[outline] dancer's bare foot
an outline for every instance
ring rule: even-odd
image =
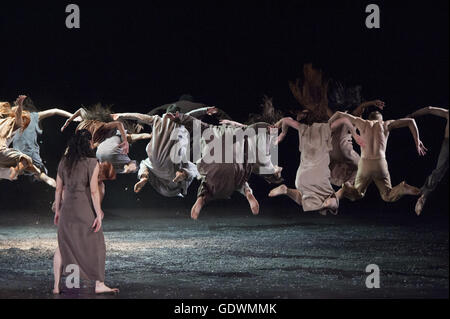
[[[173,180],[174,183],[176,183],[184,181],[186,178],[187,180],[187,175],[186,171],[182,170],[176,172],[176,176]]]
[[[40,180],[44,182],[50,186],[54,188],[56,188],[56,181],[52,178],[48,176],[44,173],[43,172],[38,175],[37,176],[38,180]]]
[[[403,186],[405,189],[405,193],[409,195],[417,196],[420,195],[421,191],[419,188],[409,185],[405,182],[402,182]]]
[[[424,207],[425,203],[427,199],[427,198],[423,193],[419,198],[415,206],[415,211],[418,216],[420,216]]]
[[[130,162],[130,163],[125,165],[124,168],[124,174],[133,173],[137,171],[137,166],[135,162]]]
[[[251,210],[254,216],[259,214],[259,204],[258,202],[251,191],[250,190],[246,190],[246,197],[250,205]]]
[[[272,190],[270,192],[268,196],[271,197],[275,197],[283,195],[286,195],[288,190],[287,186],[283,184]]]
[[[111,288],[107,287],[104,283],[96,283],[95,292],[97,294],[117,294],[119,293],[119,289],[115,288]]]
[[[328,210],[336,211],[338,208],[338,201],[333,197],[326,199],[322,207],[325,209],[330,209]]]
[[[197,220],[199,216],[201,210],[205,203],[205,200],[203,196],[201,196],[197,198],[197,200],[193,206],[191,210],[191,218],[195,220]]]
[[[22,174],[26,167],[22,162],[19,162],[16,167],[10,167],[10,180],[16,180],[18,176]]]
[[[136,193],[139,193],[141,191],[148,181],[148,179],[146,178],[142,178],[139,182],[135,184],[134,188],[134,192]]]

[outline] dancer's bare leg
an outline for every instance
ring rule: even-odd
[[[152,138],[152,134],[150,133],[143,133],[139,134],[129,134],[127,135],[127,139],[129,143],[133,143],[137,141],[144,140],[148,140]]]
[[[58,246],[55,252],[53,261],[54,279],[54,285],[53,294],[60,294],[60,286],[59,288],[60,283],[62,268],[62,257],[59,248]]]
[[[187,172],[183,170],[180,170],[176,172],[176,176],[173,180],[174,183],[176,183],[186,180],[188,176]]]
[[[246,188],[245,189],[245,195],[250,205],[251,210],[254,216],[259,214],[259,204],[255,197],[254,196],[252,190],[248,187]]]
[[[301,206],[302,204],[302,194],[296,189],[291,189],[287,187],[287,186],[283,184],[274,189],[269,193],[269,197],[275,197],[283,195],[286,195],[293,200],[299,205]]]
[[[195,220],[197,220],[199,216],[200,212],[204,205],[206,201],[204,196],[199,196],[196,201],[191,210],[191,218]]]
[[[95,293],[98,294],[112,293],[115,294],[119,293],[119,289],[115,288],[111,288],[107,286],[106,286],[104,282],[96,281],[95,288]]]

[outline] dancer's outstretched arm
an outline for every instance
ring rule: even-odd
[[[46,118],[54,116],[59,116],[63,117],[70,118],[74,115],[73,114],[64,110],[56,108],[52,108],[54,109],[49,109],[44,111],[38,112],[39,120],[40,121]],[[75,121],[77,120],[75,119],[74,119]]]
[[[407,115],[407,118],[415,118],[426,115],[432,115],[448,119],[449,117],[449,111],[450,110],[441,108],[429,106],[424,108],[423,108],[409,115]]]
[[[182,125],[188,130],[190,134],[193,134],[194,123],[199,123],[201,132],[202,132],[206,129],[211,127],[210,125],[205,123],[200,120],[199,120],[192,116],[186,114],[182,114],[178,112],[175,113],[177,114],[168,113],[166,116],[176,123]]]
[[[301,126],[301,124],[293,119],[289,117],[286,117],[277,122],[275,125],[276,128],[280,128],[283,130],[282,131],[278,137],[276,144],[278,144],[286,137],[289,127],[295,128],[296,130],[300,130]]]
[[[82,114],[84,114],[86,112],[84,108],[80,108],[66,120],[65,124],[62,126],[61,131],[62,132],[66,129],[73,120],[74,122],[76,118],[81,117],[82,120],[83,118]]]
[[[366,121],[359,117],[357,117],[347,113],[338,111],[330,118],[328,122],[331,124],[332,123],[337,120],[341,118],[345,118],[349,120],[353,126],[354,125],[357,128],[361,130],[363,127]]]
[[[224,125],[228,125],[233,126],[240,127],[244,128],[248,126],[248,125],[243,124],[235,121],[229,120],[224,119],[226,120],[222,120],[221,119],[220,124]]]
[[[116,114],[112,114],[112,118],[116,121],[121,120],[132,120],[140,122],[144,124],[151,125],[152,125],[153,122],[156,116],[146,115],[148,114],[134,113],[114,113]]]
[[[418,154],[421,156],[425,155],[427,150],[420,139],[419,132],[415,120],[410,118],[406,118],[404,119],[395,120],[387,121],[386,123],[388,130],[391,131],[395,129],[406,127],[408,127],[410,130],[415,142]]]
[[[357,107],[352,113],[354,116],[361,117],[364,112],[368,107],[373,106],[374,106],[380,109],[381,110],[383,110],[385,106],[385,104],[383,101],[379,100],[372,100],[374,101],[370,101],[364,102]]]
[[[211,116],[219,112],[220,110],[216,107],[205,107],[201,108],[195,109],[184,114],[192,116],[197,118],[198,117],[205,115],[209,115]]]
[[[334,131],[343,125],[345,125],[351,132],[352,136],[356,142],[356,143],[362,147],[365,147],[365,142],[363,138],[358,134],[356,129],[354,125],[351,123],[349,119],[345,118],[339,118],[339,119],[332,121],[330,125],[331,130]]]

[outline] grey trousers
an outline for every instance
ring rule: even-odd
[[[439,183],[445,175],[449,167],[449,140],[447,137],[443,142],[436,167],[431,174],[427,178],[425,183],[421,189],[423,195],[428,196],[432,192],[433,192]]]

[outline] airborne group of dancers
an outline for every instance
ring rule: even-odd
[[[303,69],[304,79],[290,84],[291,91],[301,107],[293,112],[294,117],[286,117],[274,107],[270,99],[264,98],[261,114],[250,114],[245,124],[234,121],[222,110],[194,102],[192,96],[184,95],[177,102],[158,107],[147,114],[133,113],[115,113],[99,104],[87,109],[81,108],[73,114],[59,109],[38,111],[29,97],[19,96],[14,103],[0,102],[0,179],[15,180],[21,175],[29,175],[56,188],[53,209],[55,213],[54,221],[58,228],[58,245],[54,257],[54,293],[59,295],[62,270],[67,271],[65,266],[78,265],[82,279],[95,280],[95,293],[117,293],[117,289],[107,287],[104,282],[106,250],[102,227],[103,213],[101,203],[105,194],[105,181],[116,179],[116,174],[137,174],[138,180],[133,189],[138,194],[146,184],[165,197],[184,197],[194,179],[200,180],[196,201],[191,210],[191,218],[197,219],[204,205],[212,200],[229,198],[236,190],[245,196],[254,215],[259,214],[259,204],[249,184],[251,174],[259,175],[269,183],[280,185],[271,190],[268,197],[287,195],[306,211],[316,211],[323,215],[328,213],[337,214],[340,200],[344,197],[353,201],[363,198],[369,185],[374,182],[383,200],[391,203],[406,195],[418,196],[415,212],[420,215],[428,197],[445,175],[449,165],[449,121],[447,108],[426,107],[397,120],[384,120],[380,111],[386,106],[381,100],[362,102],[359,87],[345,87],[337,81],[324,79],[320,71],[307,64]],[[445,136],[436,167],[420,189],[403,182],[392,188],[386,155],[387,142],[391,131],[400,128],[410,128],[418,154],[424,156],[427,150],[423,144],[414,118],[429,114],[446,119]],[[40,122],[51,116],[60,116],[68,118],[60,130],[66,130],[73,121],[78,124],[58,167],[57,180],[47,176],[47,170],[41,158],[38,137],[42,132]],[[300,161],[293,189],[283,184],[282,168],[273,162],[273,147],[284,140],[290,127],[298,130]],[[129,157],[129,144],[148,139],[146,151],[148,157],[139,163]],[[263,132],[251,138],[242,134],[243,130]],[[353,140],[360,146],[361,155],[354,149]],[[151,127],[151,133],[143,133],[145,126]],[[191,154],[196,148],[198,157],[194,159]],[[363,113],[369,113],[367,119],[362,119]]]
[[[194,102],[191,96],[182,96],[179,101],[154,109],[147,114],[133,113],[113,114],[109,108],[96,105],[88,109],[82,108],[73,113],[58,109],[38,111],[29,97],[19,96],[13,106],[6,102],[0,102],[0,179],[16,180],[19,175],[31,175],[55,188],[57,182],[48,175],[39,153],[38,134],[42,133],[40,122],[46,118],[57,115],[68,118],[60,131],[66,130],[73,121],[78,123],[75,132],[86,130],[91,133],[91,146],[95,151],[100,166],[98,180],[102,200],[105,192],[104,180],[115,180],[117,174],[137,174],[139,180],[133,188],[137,194],[148,183],[160,194],[167,197],[185,196],[192,181],[196,179],[201,181],[196,202],[191,209],[191,218],[197,219],[203,206],[213,199],[229,198],[234,191],[242,193],[248,200],[253,214],[259,214],[259,205],[248,182],[251,173],[259,175],[271,184],[279,184],[283,182],[281,167],[272,164],[268,150],[263,160],[236,162],[221,161],[210,163],[201,158],[191,162],[189,152],[193,137],[193,127],[196,120],[201,121],[200,130],[211,129],[214,136],[200,144],[205,148],[212,139],[225,139],[236,134],[235,130],[243,128],[265,129],[268,143],[278,144],[283,141],[289,128],[297,129],[299,138],[300,163],[295,182],[295,188],[290,188],[283,184],[275,188],[269,193],[270,197],[286,195],[307,211],[312,211],[337,213],[339,202],[344,197],[353,201],[363,198],[370,183],[375,182],[382,199],[388,202],[396,201],[404,195],[420,196],[416,206],[416,213],[420,214],[428,197],[445,174],[448,167],[448,109],[427,107],[398,120],[384,120],[381,113],[385,105],[381,100],[361,102],[358,89],[343,87],[340,83],[323,79],[322,73],[308,64],[304,66],[304,78],[290,85],[292,93],[301,106],[292,117],[283,117],[281,112],[275,109],[270,99],[264,98],[261,114],[251,114],[245,125],[234,121],[223,110]],[[430,114],[447,119],[445,137],[437,166],[420,190],[403,182],[392,188],[386,157],[387,141],[392,130],[405,127],[410,129],[419,155],[425,155],[427,150],[420,139],[419,132],[414,117]],[[149,157],[139,163],[128,156],[129,144],[148,139],[146,150]],[[175,147],[181,160],[175,163],[171,157]],[[250,148],[258,149],[259,140],[251,145],[246,145],[245,157]],[[275,140],[271,139],[270,130],[282,130]],[[354,149],[352,139],[360,146],[361,155]],[[361,116],[370,108],[374,109],[365,120]],[[151,133],[142,133],[145,125],[151,127]]]

